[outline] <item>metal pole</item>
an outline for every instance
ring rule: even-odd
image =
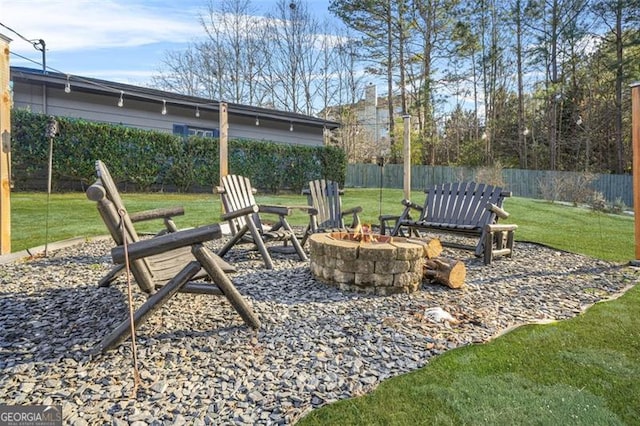
[[[383,215],[382,214],[382,209],[383,189],[384,169],[384,165],[385,159],[383,156],[379,156],[378,158],[377,156],[377,166],[378,164],[380,170],[379,185],[379,216]]]
[[[411,199],[411,151],[410,128],[410,120],[411,116],[407,114],[403,115],[404,125],[404,182],[403,186],[404,190],[404,197],[407,201]]]

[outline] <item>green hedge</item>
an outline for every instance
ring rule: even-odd
[[[106,163],[117,183],[132,185],[136,190],[171,189],[184,192],[199,188],[210,188],[219,182],[219,141],[215,138],[190,137],[186,139],[177,135],[56,116],[59,132],[54,139],[53,162],[53,182],[79,182],[84,185],[91,184],[95,179],[94,163],[98,158]],[[229,172],[249,177],[256,188],[274,193],[286,189],[298,192],[311,180],[323,177],[338,181],[343,187],[346,176],[346,157],[343,151],[336,147],[309,147],[262,141],[231,139],[229,143]],[[48,169],[49,140],[46,136],[47,125],[51,117],[22,110],[12,110],[12,172],[16,189],[25,188],[38,177],[45,176]]]

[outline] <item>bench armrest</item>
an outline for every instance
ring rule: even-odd
[[[127,244],[128,260],[134,260],[162,253],[171,250],[216,239],[221,238],[222,234],[221,228],[218,224],[214,224],[196,228],[178,231],[149,239]],[[121,245],[111,249],[112,258],[114,262],[120,264],[125,263],[125,246]]]
[[[494,204],[490,203],[488,203],[486,207],[489,210],[495,213],[499,218],[504,219],[508,218],[510,215],[509,213],[500,207]]]
[[[424,210],[423,209],[423,206],[412,202],[410,200],[404,199],[401,202],[405,207],[420,211]]]
[[[491,232],[511,231],[515,231],[518,227],[518,225],[514,224],[490,224],[485,226],[486,231]]]

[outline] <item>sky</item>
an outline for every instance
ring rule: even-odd
[[[0,0],[0,33],[10,38],[10,65],[42,69],[43,54],[30,43],[24,40],[44,40],[46,46],[45,55],[47,69],[69,74],[137,85],[146,85],[153,75],[157,75],[162,66],[162,60],[166,52],[179,50],[204,36],[203,30],[198,20],[199,16],[206,11],[209,0]],[[328,8],[329,0],[308,0],[307,6],[310,13],[318,18],[329,17]],[[251,3],[259,14],[275,11],[276,0],[252,0]],[[217,0],[211,0],[215,6]]]

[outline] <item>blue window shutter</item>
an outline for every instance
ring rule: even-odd
[[[214,129],[212,130],[213,136],[214,137],[219,137],[220,135],[219,129]]]
[[[184,124],[174,124],[173,127],[173,134],[177,134],[182,136],[184,137],[188,137],[188,125]]]

